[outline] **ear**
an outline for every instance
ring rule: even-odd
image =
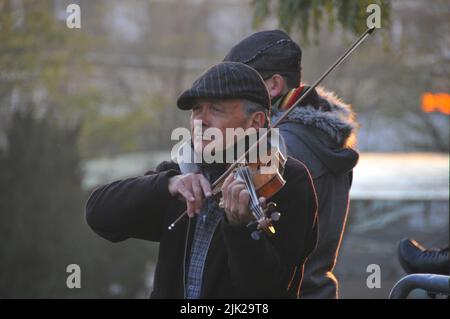
[[[265,81],[271,100],[272,99],[276,97],[285,92],[287,88],[287,84],[284,78],[279,74],[274,74],[272,77],[266,80]]]
[[[254,128],[256,129],[263,128],[267,120],[267,118],[264,112],[254,112],[250,118],[250,124],[249,126]]]

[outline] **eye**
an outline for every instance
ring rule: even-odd
[[[211,106],[211,109],[215,112],[223,112],[223,109],[220,105],[214,104]]]

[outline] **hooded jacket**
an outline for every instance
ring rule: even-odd
[[[359,155],[353,148],[356,140],[355,136],[357,127],[351,106],[342,102],[332,93],[319,88],[312,91],[306,99],[304,105],[298,106],[289,114],[287,119],[279,125],[280,132],[286,142],[289,155],[303,162],[310,170],[316,191],[319,205],[319,240],[316,248],[307,261],[303,280],[301,298],[338,298],[338,282],[333,272],[344,230],[349,206],[349,192],[352,181],[352,170],[357,163]],[[282,114],[276,107],[271,120],[276,121]]]
[[[282,218],[275,223],[276,233],[273,237],[263,235],[259,240],[252,240],[249,227],[230,225],[225,219],[221,220],[215,231],[209,246],[203,273],[200,298],[298,298],[304,263],[317,241],[316,213],[317,203],[311,177],[306,167],[294,158],[288,158],[284,170],[285,186],[268,200],[277,203]],[[185,298],[186,262],[192,243],[196,222],[187,218],[182,219],[173,230],[168,230],[168,226],[186,209],[185,203],[171,196],[168,190],[169,178],[180,173],[180,166],[173,162],[163,162],[153,171],[143,176],[121,180],[102,186],[93,191],[87,202],[86,209],[87,222],[96,233],[109,240],[115,242],[133,238],[159,242],[159,252],[151,298]]]

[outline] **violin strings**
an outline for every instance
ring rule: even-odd
[[[250,187],[249,182],[245,173],[244,174],[245,167],[243,167],[239,169],[238,172],[239,178],[240,176],[245,185],[247,190],[249,191],[250,197],[250,208],[253,212],[254,210],[254,204],[253,195],[250,190]]]
[[[251,178],[248,167],[245,167],[243,170],[244,179],[246,184],[246,186],[249,192],[250,196],[251,207],[250,207],[257,217],[258,220],[263,217],[263,213],[255,190],[254,185]]]

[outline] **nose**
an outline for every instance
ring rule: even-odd
[[[193,113],[193,119],[196,120],[203,120],[204,116],[205,118],[205,113],[204,109],[197,111]]]
[[[201,121],[203,127],[208,127],[209,125],[209,117],[208,113],[207,108],[201,108],[203,109],[196,111],[198,112],[193,113],[192,120],[197,121]]]

